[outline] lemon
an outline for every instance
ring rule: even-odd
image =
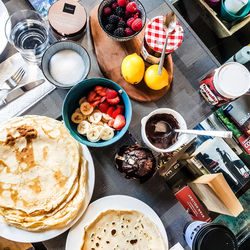
[[[121,71],[122,75],[127,82],[132,84],[136,84],[140,82],[143,78],[145,70],[145,65],[143,59],[135,53],[132,54],[127,56],[126,56],[123,61],[121,67]]]
[[[154,90],[159,90],[165,87],[169,84],[168,79],[168,73],[167,71],[163,66],[162,70],[162,74],[160,75],[158,75],[158,69],[159,65],[155,64],[156,65],[151,65],[146,71],[145,73],[144,80],[148,87]]]

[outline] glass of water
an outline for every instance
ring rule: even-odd
[[[32,10],[20,10],[11,15],[7,21],[5,27],[5,33],[8,40],[21,54],[27,61],[36,63],[40,63],[42,56],[48,45],[49,41],[49,36],[48,34],[49,30],[49,26],[47,22],[36,12]]]

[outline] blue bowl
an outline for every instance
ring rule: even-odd
[[[70,133],[75,139],[81,143],[91,147],[102,147],[110,145],[114,143],[120,139],[126,132],[128,128],[131,121],[132,115],[132,108],[130,100],[126,92],[119,85],[112,81],[104,78],[90,78],[84,80],[76,85],[72,88],[70,90],[65,98],[63,105],[63,119],[66,127]],[[116,131],[115,136],[111,139],[107,141],[103,141],[93,142],[88,141],[86,137],[78,133],[77,129],[77,125],[71,121],[71,115],[74,113],[75,109],[79,107],[79,101],[83,96],[87,96],[87,93],[91,90],[98,85],[99,85],[113,89],[117,91],[123,90],[121,94],[119,94],[123,102],[125,109],[125,114],[126,124],[121,131]]]

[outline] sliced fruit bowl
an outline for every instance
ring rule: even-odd
[[[131,39],[141,32],[145,25],[146,21],[146,12],[141,2],[137,0],[103,0],[100,4],[98,10],[98,20],[101,27],[106,34],[115,40],[120,41],[126,41]]]
[[[111,145],[120,139],[126,132],[129,126],[132,116],[132,109],[130,99],[124,90],[116,83],[110,80],[102,78],[91,78],[83,81],[74,86],[68,93],[64,101],[63,108],[63,119],[66,127],[72,136],[81,143],[93,147],[101,147]]]

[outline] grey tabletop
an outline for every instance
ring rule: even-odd
[[[174,109],[181,113],[187,122],[188,127],[192,128],[211,113],[211,108],[203,99],[198,92],[199,82],[205,75],[213,69],[218,67],[219,63],[201,41],[170,3],[163,0],[141,0],[147,12],[148,18],[167,13],[171,10],[175,11],[180,22],[184,30],[184,41],[178,50],[172,54],[174,65],[174,78],[172,86],[168,93],[157,102],[145,103],[140,103],[132,100],[133,116],[129,129],[130,134],[140,143],[142,142],[140,132],[140,122],[141,118],[153,110],[159,107],[166,107]],[[94,160],[96,175],[95,187],[92,201],[105,196],[117,194],[130,195],[143,201],[153,208],[160,217],[166,229],[170,247],[179,241],[185,249],[189,249],[183,237],[183,229],[186,223],[192,220],[164,182],[164,179],[156,175],[147,182],[143,184],[133,181],[125,179],[114,167],[114,156],[118,147],[132,142],[128,132],[120,141],[106,148],[90,148]],[[63,101],[67,91],[60,89],[56,89],[28,111],[27,114],[33,114],[44,115],[55,118],[59,117],[61,113]],[[88,77],[104,77],[99,68],[95,55],[88,23],[87,32],[84,37],[80,42],[89,52],[91,60],[91,69]],[[27,0],[3,0],[10,14],[17,10],[31,8]],[[65,233],[53,239],[43,242],[47,249],[64,249],[67,236],[67,231]],[[88,14],[101,0],[81,0]],[[8,44],[5,50],[0,56],[0,62],[4,61],[8,57],[15,53],[15,49]]]

